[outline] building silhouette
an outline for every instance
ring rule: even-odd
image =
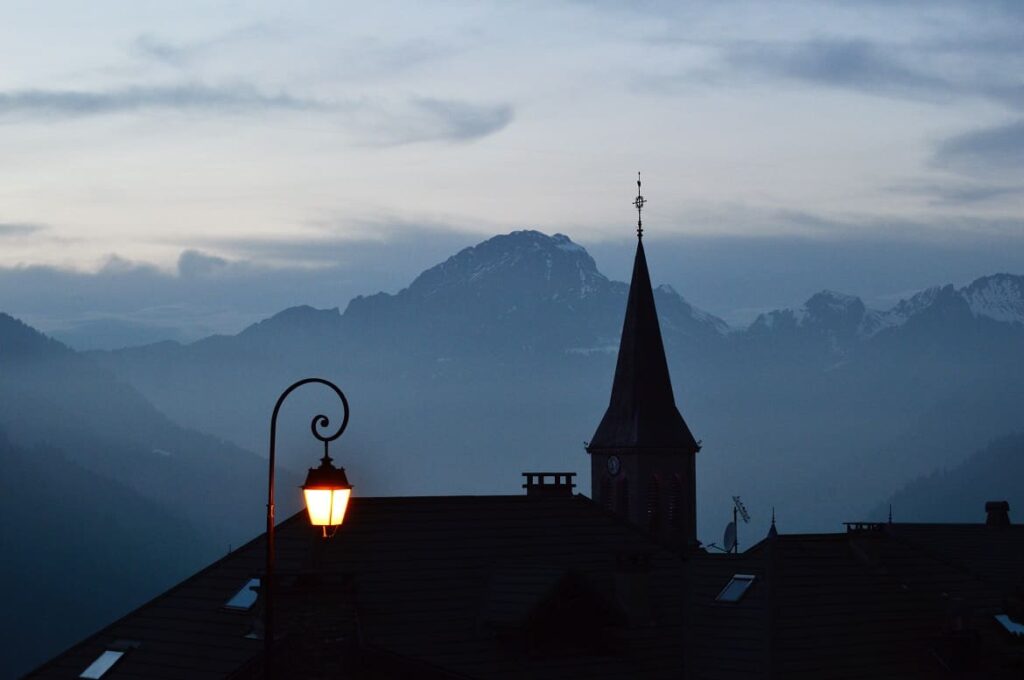
[[[524,472],[523,495],[353,498],[345,524],[334,538],[325,541],[300,512],[277,527],[278,587],[275,668],[264,668],[260,582],[265,544],[262,535],[36,669],[30,678],[603,678],[1024,678],[1024,527],[1012,524],[1007,503],[988,503],[985,524],[853,523],[835,534],[787,534],[776,529],[743,553],[723,554],[701,546],[697,539],[695,462],[700,446],[675,405],[640,230],[609,406],[587,447],[593,480],[590,497],[574,493],[574,472]]]

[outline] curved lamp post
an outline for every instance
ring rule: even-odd
[[[326,415],[318,414],[312,419],[310,427],[313,436],[324,444],[324,455],[318,468],[310,468],[303,489],[308,514],[311,525],[321,527],[325,538],[332,536],[343,521],[352,488],[346,477],[344,469],[334,467],[328,451],[330,442],[338,439],[347,427],[349,418],[349,404],[343,392],[332,382],[319,378],[306,378],[291,385],[280,395],[273,410],[270,429],[266,556],[264,612],[264,644],[266,671],[265,677],[273,677],[272,652],[274,638],[273,629],[274,543],[274,490],[277,420],[280,409],[286,398],[298,388],[311,383],[321,384],[331,389],[339,398],[343,407],[343,418],[337,430],[326,435],[321,431],[330,426],[330,420]]]

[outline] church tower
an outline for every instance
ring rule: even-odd
[[[638,211],[637,248],[609,406],[587,448],[591,458],[592,485],[591,496],[595,501],[666,540],[685,549],[697,547],[695,457],[700,448],[675,404],[642,238],[642,209],[646,200],[640,194],[640,181],[638,176],[638,195],[634,203]]]

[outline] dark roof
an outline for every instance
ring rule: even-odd
[[[979,678],[1019,677],[1024,651],[992,618],[1003,610],[1005,594],[1015,581],[990,580],[973,573],[948,555],[922,550],[917,542],[923,533],[936,540],[941,533],[976,552],[973,561],[988,563],[985,556],[1004,547],[1003,538],[983,525],[893,525],[842,534],[800,535],[778,534],[740,555],[706,554],[689,562],[687,576],[691,583],[686,631],[687,665],[696,678],[841,678],[925,678],[950,677],[949,656],[958,646],[976,644],[981,653],[973,666],[954,677]],[[717,602],[715,597],[736,573],[755,574],[754,584],[737,604]],[[959,612],[964,618],[964,631],[957,631],[952,618]],[[1023,562],[1017,561],[1017,584],[1024,577]]]
[[[885,526],[890,535],[903,541],[917,551],[981,579],[1004,592],[1008,592],[1024,588],[1024,525],[990,526],[983,524],[937,524],[895,523]]]
[[[697,452],[699,446],[676,407],[642,240],[638,243],[609,406],[588,446],[588,451],[638,448],[680,450],[687,453]]]
[[[682,664],[681,632],[683,605],[682,559],[584,497],[449,496],[439,497],[353,498],[344,526],[331,540],[321,540],[302,512],[278,525],[276,546],[279,578],[278,617],[284,627],[321,631],[333,641],[357,638],[362,652],[394,673],[451,677],[678,677]],[[261,660],[262,640],[245,636],[260,629],[258,605],[246,613],[222,608],[246,581],[262,572],[265,544],[261,536],[59,656],[28,676],[34,678],[74,678],[109,645],[138,642],[104,678],[241,678]],[[630,625],[616,594],[617,557],[625,553],[649,555],[650,597],[641,602],[650,625]],[[600,649],[574,647],[581,637],[573,632],[581,626],[601,640]],[[290,658],[309,658],[308,654],[292,653]],[[280,645],[303,644],[300,638]]]
[[[843,534],[775,535],[737,556],[698,552],[683,557],[581,496],[452,496],[407,498],[355,498],[339,534],[325,542],[300,513],[278,526],[278,621],[284,631],[279,654],[293,677],[555,677],[821,678],[947,678],[958,655],[977,653],[968,670],[951,676],[967,678],[1018,677],[1024,665],[1024,647],[993,618],[1024,585],[1024,526],[865,524]],[[75,678],[108,647],[129,650],[104,678],[258,678],[261,669],[260,602],[250,611],[228,611],[222,606],[263,567],[264,540],[260,537],[52,660],[28,677]],[[715,598],[736,574],[754,575],[754,584],[734,603]]]

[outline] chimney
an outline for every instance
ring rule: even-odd
[[[624,552],[616,555],[615,583],[615,598],[626,615],[629,628],[653,624],[652,606],[650,588],[651,554],[647,552]]]
[[[986,525],[991,526],[1010,526],[1009,511],[1010,509],[1008,501],[1003,500],[1001,501],[990,501],[985,504],[985,508],[987,516]]]
[[[575,486],[574,479],[577,473],[571,472],[522,472],[525,482],[522,486],[526,491],[526,496],[565,497],[572,497]]]

